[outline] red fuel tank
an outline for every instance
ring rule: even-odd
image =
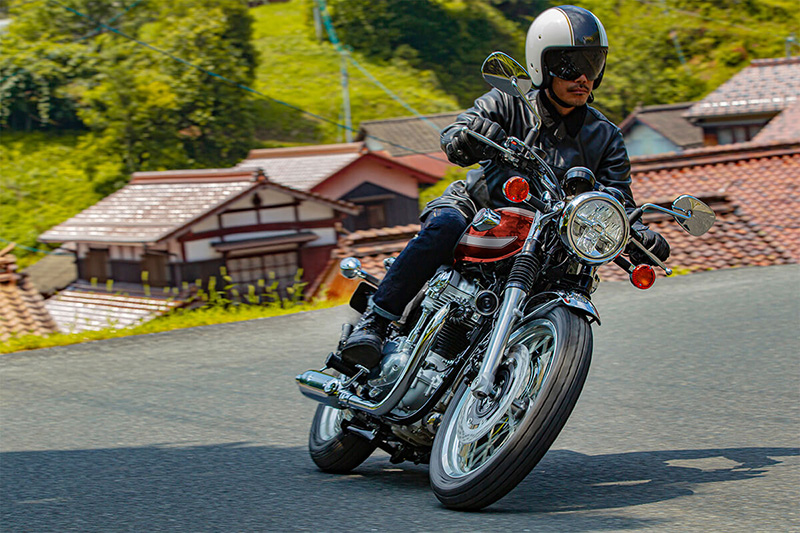
[[[460,261],[483,263],[498,261],[509,257],[519,252],[522,247],[531,227],[535,214],[534,212],[520,208],[508,207],[495,210],[501,217],[500,224],[486,231],[479,231],[470,225],[468,230],[462,237],[455,250],[455,260]]]

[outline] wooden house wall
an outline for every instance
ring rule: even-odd
[[[362,207],[362,212],[358,215],[346,217],[342,225],[349,231],[367,229],[374,227],[387,227],[418,223],[419,211],[418,198],[405,196],[373,183],[363,183],[344,195],[343,199],[357,204]],[[375,224],[369,222],[369,206],[382,206],[384,220],[382,224]]]

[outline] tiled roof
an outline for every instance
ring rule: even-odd
[[[85,331],[93,331],[111,327],[118,329],[132,326],[152,319],[182,305],[182,301],[142,296],[130,296],[73,286],[46,300],[45,304],[62,333],[75,333]]]
[[[402,226],[356,231],[342,238],[339,246],[334,252],[334,259],[339,260],[345,257],[352,256],[359,258],[362,262],[364,270],[380,278],[385,271],[383,264],[383,259],[397,255],[414,236],[418,233],[420,228],[420,224],[411,224]]]
[[[686,232],[669,216],[644,216],[650,227],[662,234],[670,242],[671,254],[667,264],[677,273],[683,273],[746,266],[764,266],[798,262],[773,238],[764,232],[746,216],[742,210],[730,202],[724,200],[720,202],[709,202],[717,217],[715,225],[704,236],[696,237]],[[598,269],[602,281],[628,280],[628,274],[614,264],[608,264]],[[657,275],[663,278],[664,272],[657,268]]]
[[[703,119],[718,116],[730,116],[767,113],[776,113],[795,103],[800,101],[800,57],[756,60],[707,96],[692,106],[685,116],[691,119]]]
[[[758,227],[760,233],[770,237],[790,254],[795,261],[800,262],[800,142],[790,144],[775,144],[759,145],[747,143],[689,151],[682,154],[662,157],[637,158],[633,159],[633,193],[639,202],[665,198],[683,193],[698,195],[708,194],[723,195],[738,208],[745,219]],[[729,257],[729,266],[738,266],[736,259]]]
[[[42,297],[26,275],[16,273],[16,258],[9,253],[14,247],[13,243],[0,251],[0,342],[4,342],[13,336],[29,334],[46,335],[56,331],[56,325],[45,307]]]
[[[131,183],[66,221],[43,233],[38,239],[43,242],[83,242],[154,243],[172,233],[175,229],[190,223],[224,203],[242,194],[257,185],[249,178],[240,181],[199,183],[195,182],[187,183]]]
[[[387,151],[393,157],[403,156],[416,153],[441,153],[439,132],[445,127],[453,123],[459,112],[429,115],[422,117],[406,117],[383,120],[367,121],[361,123],[358,139],[365,141],[372,150],[381,149]],[[443,153],[440,158],[447,160]]]
[[[788,107],[775,117],[761,130],[756,135],[752,141],[758,143],[779,142],[800,141],[800,102]]]
[[[648,126],[662,135],[678,146],[684,149],[699,147],[703,145],[703,132],[702,128],[694,125],[683,117],[684,112],[691,107],[693,103],[681,103],[667,105],[647,106],[636,110],[626,118],[619,126],[625,136],[629,129],[638,121]]]
[[[261,168],[271,181],[305,191],[309,191],[334,173],[359,159],[364,154],[364,147],[362,143],[352,143],[343,145],[326,145],[294,148],[268,149],[252,150],[246,159],[237,165],[236,169],[250,169]]]
[[[129,184],[63,223],[43,233],[39,238],[42,242],[102,242],[125,243],[154,243],[162,240],[247,193],[258,188],[264,188],[283,191],[293,196],[329,205],[334,208],[355,215],[360,208],[348,202],[330,199],[314,193],[297,190],[282,184],[256,179],[252,169],[204,169],[157,172],[142,172],[134,174]]]

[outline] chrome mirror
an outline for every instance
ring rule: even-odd
[[[700,236],[704,234],[712,227],[716,220],[716,216],[713,210],[707,205],[695,197],[688,195],[681,195],[672,203],[672,210],[689,216],[687,218],[675,217],[676,222],[689,233],[694,236]]]
[[[350,279],[354,279],[361,276],[360,275],[362,267],[361,262],[357,258],[353,257],[348,257],[343,259],[340,263],[340,269],[341,273],[345,278]]]
[[[524,97],[532,86],[532,80],[525,68],[512,58],[506,54],[501,52],[494,52],[487,57],[482,66],[481,70],[484,78],[489,84],[503,92],[515,97],[519,96]]]

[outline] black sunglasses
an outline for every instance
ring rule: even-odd
[[[605,65],[607,50],[602,48],[593,48],[589,49],[553,49],[545,52],[545,63],[550,74],[563,80],[572,81],[584,74],[589,81],[596,80],[602,72]]]

